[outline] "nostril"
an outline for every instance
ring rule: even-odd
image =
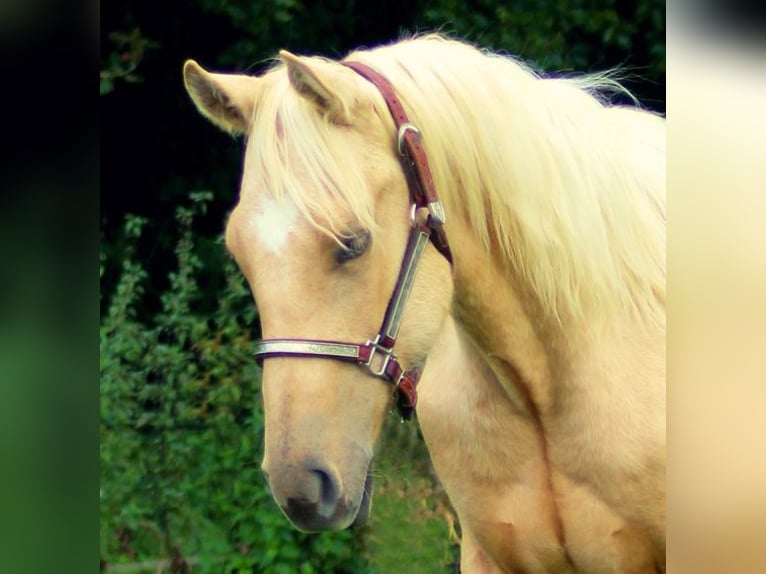
[[[307,457],[301,465],[287,464],[278,464],[268,468],[269,485],[275,500],[290,520],[300,529],[307,532],[314,532],[327,529],[346,528],[355,517],[357,508],[346,500],[343,481],[335,465],[330,461]]]
[[[311,471],[320,481],[320,506],[334,509],[340,497],[340,490],[337,480],[329,473],[322,469],[315,469]]]

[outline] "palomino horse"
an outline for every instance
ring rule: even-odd
[[[610,106],[598,94],[613,84],[603,76],[542,79],[512,59],[484,53],[461,42],[430,35],[350,54],[343,62],[280,53],[281,63],[261,77],[209,73],[190,60],[183,69],[186,87],[201,113],[225,130],[248,137],[240,199],[227,224],[225,242],[247,278],[259,308],[264,338],[256,355],[264,362],[263,397],[266,416],[264,468],[276,501],[296,526],[307,531],[345,528],[366,518],[370,497],[369,472],[373,448],[395,391],[403,414],[408,415],[419,393],[418,418],[435,468],[459,517],[462,531],[462,572],[653,572],[665,570],[665,132],[663,119],[637,108]]]

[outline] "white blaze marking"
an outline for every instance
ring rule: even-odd
[[[260,207],[254,221],[258,241],[271,253],[279,253],[285,248],[289,236],[294,230],[294,225],[298,211],[294,203],[285,197],[279,200],[267,197]]]

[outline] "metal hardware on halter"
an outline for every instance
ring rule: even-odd
[[[430,233],[429,229],[417,224],[412,228],[410,237],[395,288],[388,305],[380,331],[379,336],[383,335],[387,340],[396,340],[404,313],[406,303],[412,289],[419,264],[429,239]]]
[[[428,209],[431,216],[439,225],[444,225],[446,221],[446,214],[442,204],[439,200],[435,202],[430,202],[428,205]]]
[[[399,126],[397,138],[397,145],[399,154],[404,158],[409,157],[404,148],[406,132],[411,131],[419,135],[421,134],[420,129],[409,121]],[[434,223],[440,226],[445,224],[446,220],[446,214],[441,201],[430,201],[426,206],[432,218]]]
[[[427,223],[429,227],[434,228],[441,227],[446,221],[446,216],[445,211],[440,201],[430,203],[423,209],[427,209],[430,219]],[[422,207],[415,204],[412,204],[410,212],[410,222],[413,227],[417,225],[417,210]]]
[[[388,348],[380,344],[381,336],[379,333],[373,341],[368,340],[366,346],[370,348],[370,354],[367,361],[360,363],[367,368],[372,374],[376,376],[385,378],[388,366],[391,361],[397,361],[396,357],[393,352],[393,349]],[[377,370],[373,365],[373,359],[377,353],[381,353],[383,358],[379,368]]]
[[[407,131],[411,131],[417,134],[421,134],[420,130],[413,123],[407,122],[399,126],[398,130],[397,139],[397,146],[400,156],[404,156],[404,139]]]

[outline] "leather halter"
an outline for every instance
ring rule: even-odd
[[[397,129],[397,146],[407,179],[412,204],[411,217],[412,227],[397,281],[378,333],[374,339],[361,344],[323,340],[295,339],[266,339],[256,343],[255,357],[258,362],[274,357],[293,357],[326,358],[356,363],[365,368],[373,375],[394,384],[397,406],[403,419],[410,420],[417,404],[416,386],[421,374],[418,368],[403,369],[394,351],[407,299],[411,291],[420,261],[428,241],[432,241],[437,250],[452,264],[452,256],[444,229],[445,212],[436,192],[425,151],[422,146],[420,130],[409,122],[407,115],[394,90],[388,80],[371,68],[359,62],[342,63],[356,72],[376,86],[385,100]]]

